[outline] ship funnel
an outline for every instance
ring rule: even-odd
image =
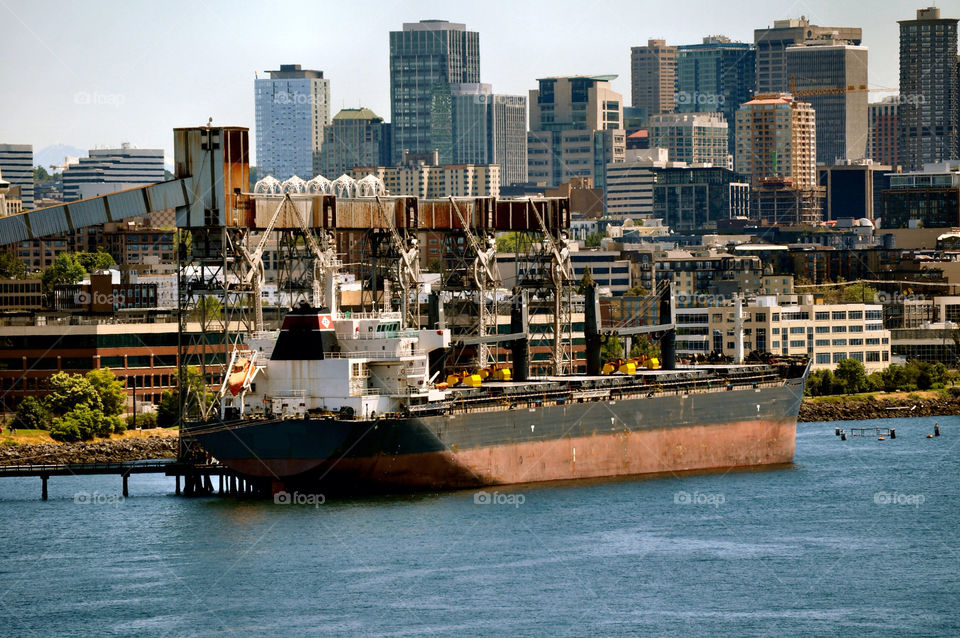
[[[602,339],[600,333],[601,318],[599,308],[599,300],[596,293],[596,283],[591,283],[585,289],[585,321],[584,325],[587,374],[593,376],[600,375],[602,366],[601,349]]]
[[[664,335],[660,342],[661,365],[664,370],[676,370],[676,357],[675,342],[676,333],[675,328],[670,328]],[[668,283],[661,294],[659,308],[659,320],[660,324],[674,324],[673,301],[672,286]]]
[[[520,382],[529,380],[529,339],[525,337],[511,341],[510,347],[513,365],[513,380]],[[527,333],[529,321],[528,312],[528,292],[515,287],[511,311],[511,333]]]

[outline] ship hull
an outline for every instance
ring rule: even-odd
[[[194,436],[212,455],[241,474],[270,483],[274,489],[298,489],[322,491],[382,491],[459,489],[493,485],[712,470],[785,464],[793,460],[797,417],[803,389],[803,378],[768,387],[517,407],[513,409],[498,408],[414,418],[386,418],[370,421],[327,419],[289,419],[241,424]]]

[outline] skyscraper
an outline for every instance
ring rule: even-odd
[[[806,17],[797,19],[776,20],[772,28],[758,29],[754,31],[754,41],[756,48],[756,94],[789,92],[790,78],[786,66],[786,50],[788,46],[801,43],[808,39],[819,39],[826,37],[848,41],[854,45],[860,45],[862,38],[861,28],[845,27],[823,27],[810,24]]]
[[[34,209],[33,153],[32,144],[0,144],[0,168],[5,180],[9,182],[11,186],[19,186],[23,210]]]
[[[701,165],[705,164],[732,169],[732,161],[728,152],[728,125],[721,113],[676,113],[650,116],[649,133],[651,146],[669,149],[669,161]]]
[[[751,217],[767,222],[781,224],[812,224],[821,220],[824,188],[818,185],[816,166],[816,122],[814,112],[810,104],[785,96],[759,96],[741,106],[737,114],[737,138],[736,171],[750,177],[752,187],[751,202]]]
[[[552,77],[539,79],[539,89],[530,91],[530,131],[528,135],[529,180],[551,187],[564,183],[575,177],[592,177],[597,188],[605,186],[606,165],[611,162],[622,162],[625,154],[625,134],[622,128],[622,96],[611,89],[609,83],[616,75],[599,76]]]
[[[89,157],[83,158],[63,171],[63,199],[68,202],[101,195],[148,184],[164,181],[164,149],[141,149],[133,148],[124,142],[119,149],[93,149],[89,151]]]
[[[729,125],[728,134],[728,152],[732,155],[735,150],[735,114],[740,105],[752,97],[755,80],[756,53],[753,44],[734,42],[723,36],[709,36],[704,38],[702,44],[678,46],[677,59],[677,89],[675,101],[679,113],[707,112],[721,112]]]
[[[868,157],[882,165],[888,165],[895,168],[898,160],[897,144],[898,140],[898,125],[899,95],[884,98],[881,102],[868,104],[868,131],[869,140]]]
[[[666,45],[665,40],[649,39],[647,46],[631,47],[631,89],[632,107],[643,109],[645,116],[663,113],[672,113],[675,109],[674,97],[676,79],[677,47]]]
[[[758,97],[742,105],[737,114],[737,138],[736,171],[751,177],[752,186],[756,187],[761,179],[769,177],[790,178],[795,186],[817,186],[816,157],[816,127],[814,111],[809,103],[782,96],[778,97]]]
[[[330,84],[321,71],[301,69],[301,65],[281,65],[280,71],[268,71],[270,78],[255,79],[255,113],[257,163],[261,176],[271,175],[281,180],[297,175],[307,180],[321,172],[321,156],[324,127],[330,123]]]
[[[916,20],[900,20],[900,103],[898,113],[898,142],[899,162],[905,170],[920,170],[925,163],[933,163],[960,157],[958,129],[960,125],[960,89],[957,72],[958,19],[940,19],[940,9],[935,7],[918,9]]]
[[[787,71],[792,91],[795,87],[799,97],[811,105],[816,113],[817,163],[831,166],[839,159],[857,160],[866,157],[868,130],[867,95],[867,47],[827,38],[815,40],[807,40],[800,44],[788,46],[786,50]]]
[[[450,126],[453,140],[450,163],[459,164],[496,164],[500,166],[501,183],[506,185],[527,182],[526,96],[495,95],[490,84],[450,84],[451,99]]]
[[[334,116],[330,125],[324,127],[324,138],[320,173],[332,180],[358,166],[381,166],[389,164],[392,151],[390,141],[390,125],[368,108],[343,109]]]
[[[415,154],[439,151],[440,163],[449,163],[452,159],[454,142],[452,129],[450,84],[480,83],[479,33],[466,30],[466,25],[440,20],[424,20],[417,23],[403,23],[403,30],[390,32],[390,85],[391,119],[393,138],[393,163],[401,163],[404,151]]]

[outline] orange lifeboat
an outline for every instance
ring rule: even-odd
[[[251,368],[251,361],[246,358],[239,358],[234,365],[228,378],[228,387],[232,395],[236,396],[242,388]]]

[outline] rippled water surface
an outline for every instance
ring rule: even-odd
[[[794,467],[780,470],[492,490],[480,505],[472,492],[345,500],[306,505],[213,498],[190,500],[173,496],[173,480],[148,474],[130,478],[130,498],[120,498],[120,477],[51,477],[49,502],[40,501],[40,479],[0,479],[0,636],[407,636],[584,636],[805,635],[828,636],[960,636],[960,497],[960,417],[940,417],[943,436],[927,440],[934,419],[900,419],[838,425],[896,427],[896,440],[837,439],[833,424],[800,424]]]

